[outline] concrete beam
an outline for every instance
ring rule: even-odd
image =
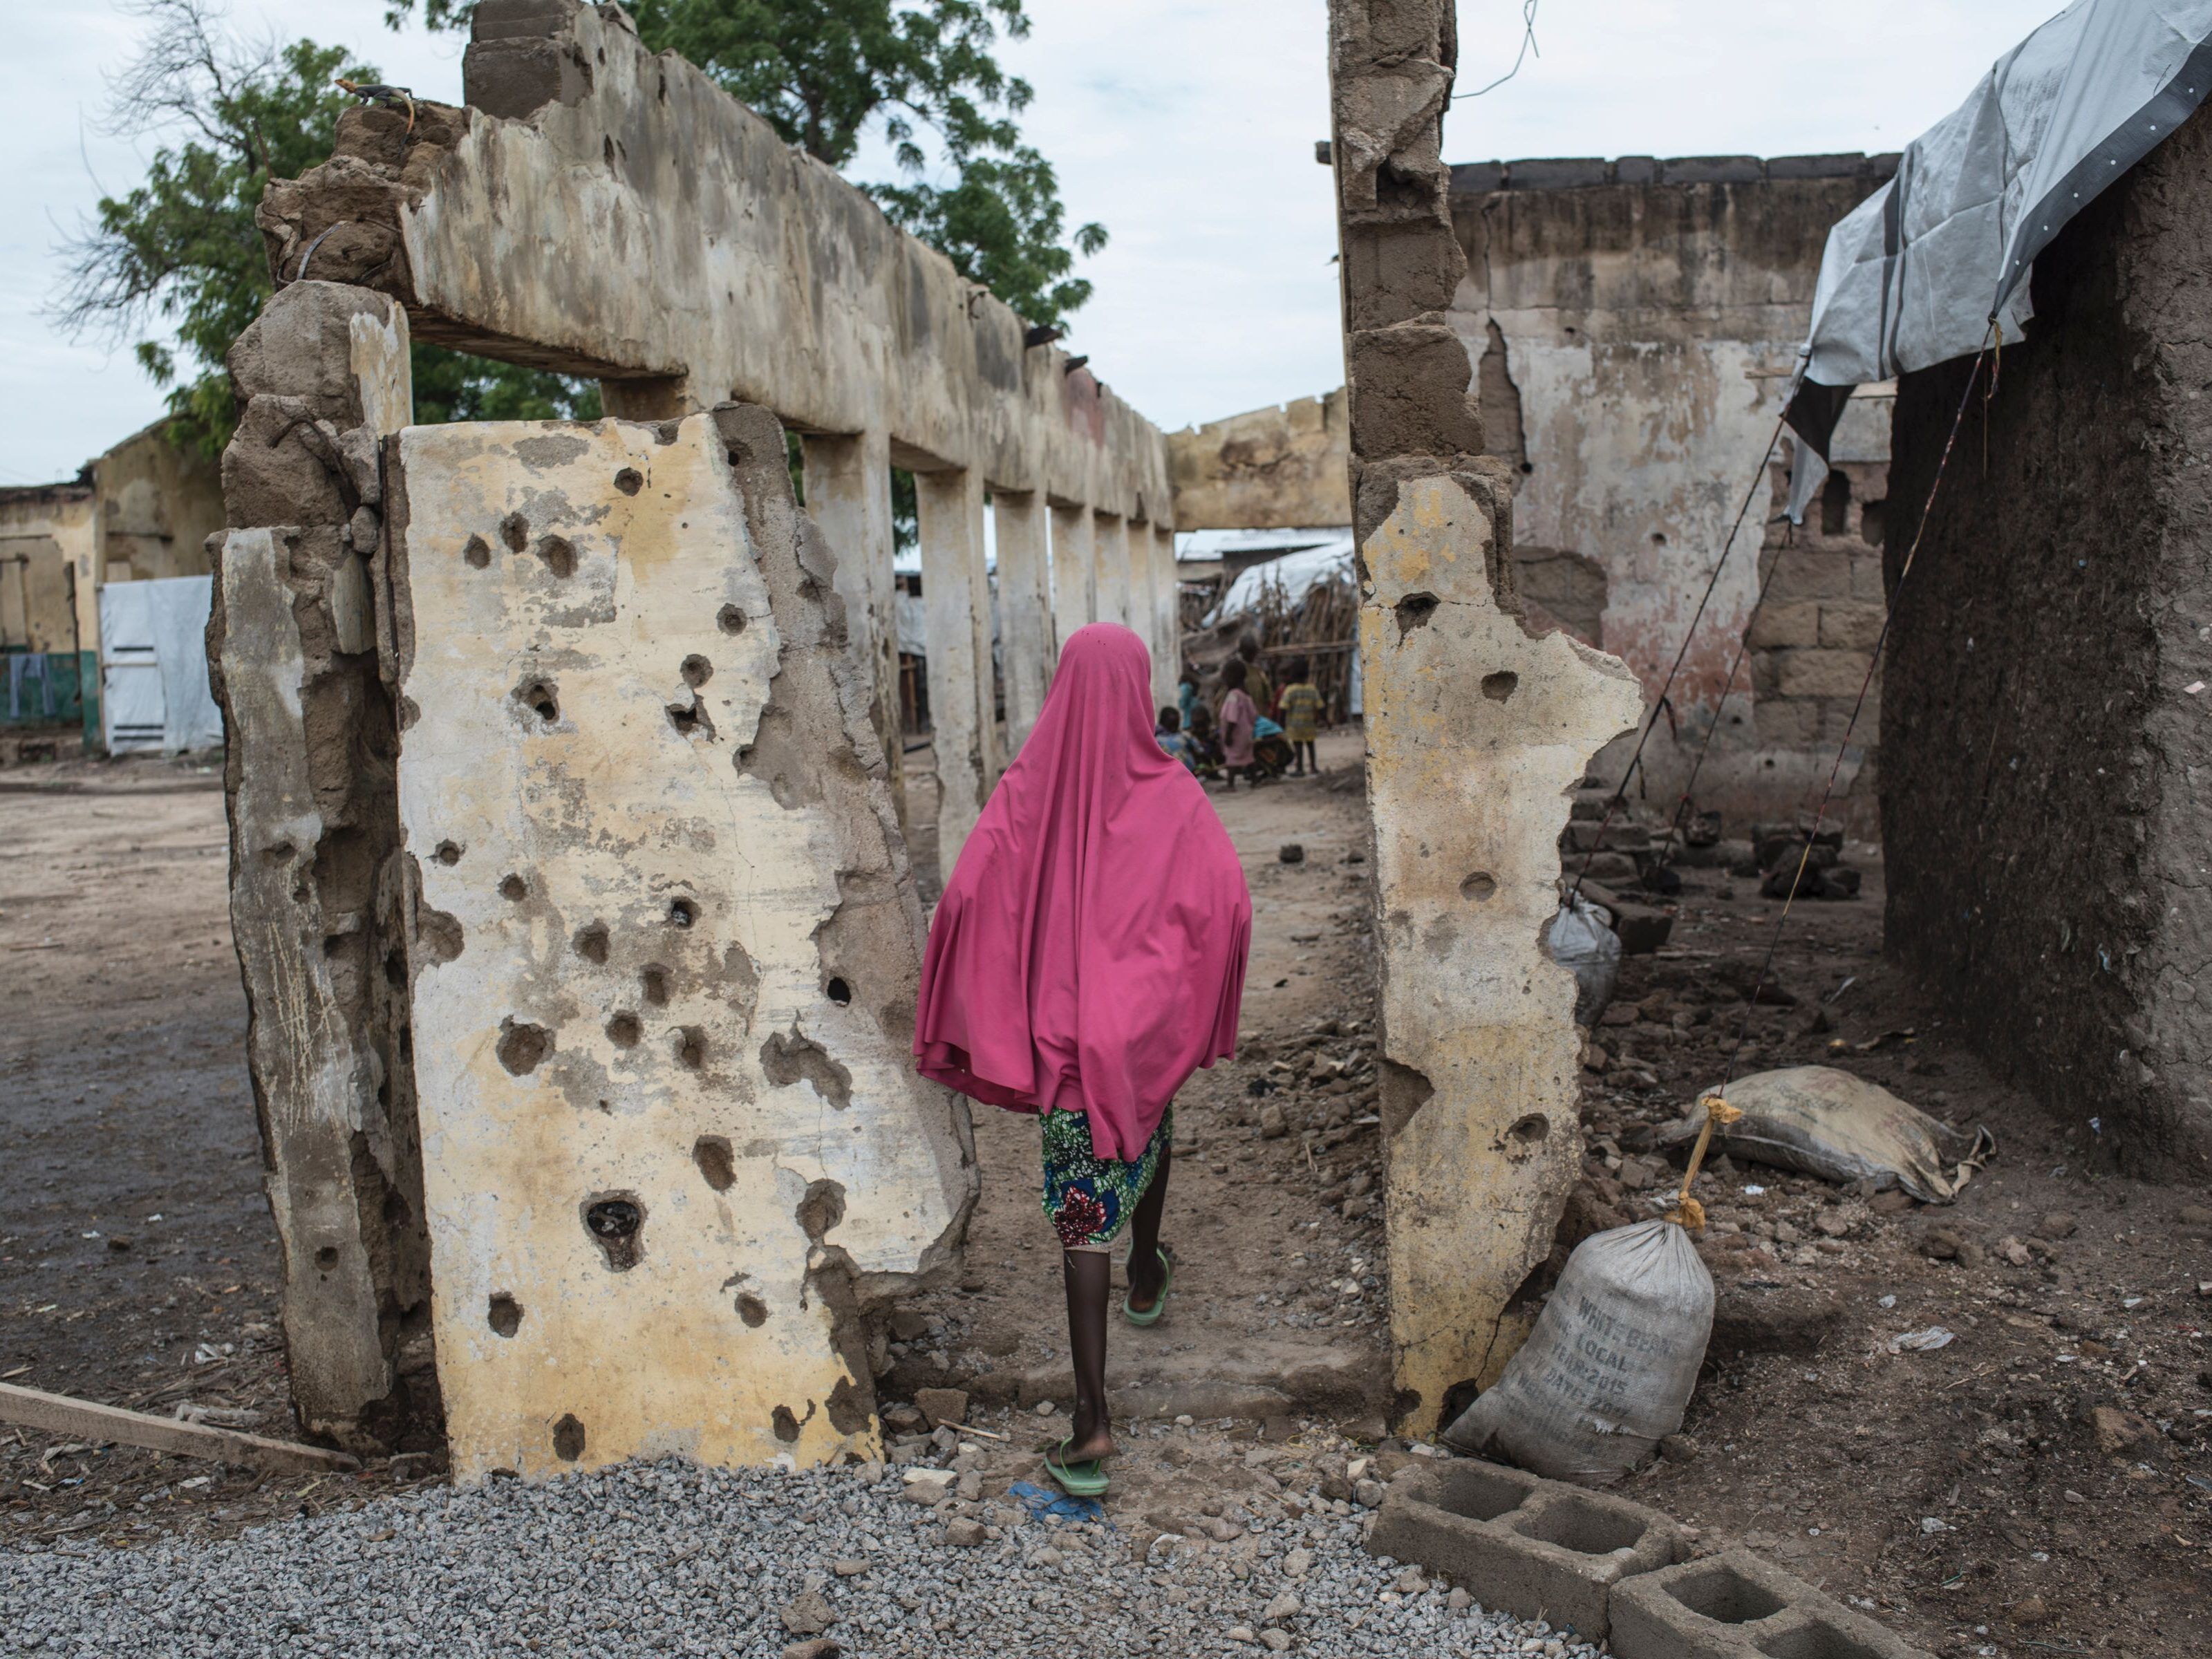
[[[872,721],[884,756],[896,757],[902,753],[902,732],[898,684],[895,550],[889,440],[881,431],[850,435],[809,435],[801,440],[805,506],[836,560],[836,586],[844,605],[847,637],[856,664],[865,664],[871,690]],[[907,818],[902,765],[893,763],[887,770],[894,803],[902,825]]]
[[[1510,555],[1511,472],[1486,458],[1468,357],[1444,314],[1468,272],[1451,227],[1440,141],[1455,46],[1451,0],[1330,0],[1333,155],[1338,191],[1354,530],[1361,549],[1359,636],[1376,861],[1376,933],[1382,986],[1380,1066],[1397,1414],[1409,1433],[1431,1432],[1449,1395],[1492,1382],[1533,1322],[1516,1296],[1547,1255],[1582,1154],[1572,975],[1547,957],[1540,934],[1555,913],[1565,797],[1597,747],[1637,720],[1641,694],[1627,667],[1557,632],[1535,639],[1522,626]]]
[[[791,498],[783,432],[764,410],[732,407],[655,427],[617,422],[412,427],[393,442],[392,579],[398,687],[410,717],[398,774],[412,898],[411,988],[437,1297],[439,1358],[454,1474],[465,1482],[505,1468],[531,1478],[673,1452],[718,1465],[823,1461],[878,1449],[864,1316],[875,1302],[947,1267],[977,1185],[964,1106],[914,1075],[904,1044],[918,978],[921,922],[863,681],[849,656],[826,546]]]
[[[979,817],[998,775],[988,579],[984,546],[982,480],[974,471],[955,470],[915,474],[930,712],[939,799],[937,819],[939,870],[948,878],[967,836]]]
[[[1007,758],[1018,753],[1040,711],[1055,660],[1048,587],[1048,513],[1042,499],[1034,493],[998,492],[993,497],[1001,658],[1004,673]]]
[[[390,1447],[410,1422],[435,1415],[430,1378],[429,1281],[410,1030],[395,986],[405,978],[403,876],[392,769],[399,720],[382,672],[372,592],[380,590],[382,484],[376,442],[412,419],[406,316],[381,294],[318,282],[292,284],[233,346],[228,365],[244,401],[240,427],[222,463],[229,530],[218,538],[209,657],[228,734],[225,787],[231,846],[231,916],[249,1012],[247,1056],[263,1143],[266,1191],[280,1245],[289,1382],[301,1426],[365,1454]]]

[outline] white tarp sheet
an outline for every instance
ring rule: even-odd
[[[1810,332],[1790,416],[1802,463],[1794,469],[1790,515],[1797,522],[1825,477],[1828,438],[1850,388],[1978,351],[1998,322],[2006,339],[2020,339],[2032,314],[2028,281],[2034,258],[2076,212],[2191,116],[2212,88],[2212,0],[2076,0],[1997,61],[1964,104],[1906,147],[1894,178],[1831,230],[1816,289]]]
[[[156,750],[169,754],[219,747],[224,740],[221,716],[210,689],[204,638],[211,605],[211,578],[205,575],[104,584],[98,593],[103,678],[102,716],[105,742],[112,753]]]
[[[1354,544],[1348,530],[1318,546],[1310,546],[1245,568],[1232,581],[1203,624],[1209,628],[1258,609],[1265,590],[1274,588],[1280,605],[1293,609],[1317,581],[1352,580]]]

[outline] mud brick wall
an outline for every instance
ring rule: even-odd
[[[1428,1433],[1476,1389],[1493,1382],[1534,1322],[1519,1292],[1547,1258],[1581,1154],[1573,979],[1539,943],[1557,904],[1558,839],[1571,788],[1596,749],[1635,720],[1641,696],[1629,668],[1556,631],[1534,637],[1514,592],[1510,471],[1486,457],[1468,356],[1447,315],[1467,269],[1454,234],[1439,144],[1456,49],[1449,0],[1331,0],[1331,59],[1354,526],[1360,549],[1359,645],[1365,690],[1368,795],[1375,828],[1382,1000],[1381,1071],[1396,1417],[1409,1432]]]
[[[309,281],[282,291],[234,346],[228,363],[243,404],[240,427],[222,460],[228,530],[210,539],[216,575],[208,652],[215,692],[224,710],[232,921],[249,1007],[249,1060],[285,1287],[283,1320],[295,1407],[303,1429],[365,1452],[434,1437],[438,1414],[410,1035],[395,779],[398,722],[380,666],[372,591],[380,585],[382,481],[377,444],[411,418],[408,325],[395,302],[366,289]]]
[[[530,1477],[674,1451],[712,1463],[817,1462],[877,1449],[866,1315],[950,1261],[979,1186],[963,1104],[910,1069],[921,919],[872,722],[867,665],[849,654],[831,554],[792,499],[782,428],[765,410],[730,406],[665,423],[506,424],[410,428],[392,442],[392,601],[403,732],[398,782],[411,909],[412,999],[441,1379],[458,1478],[508,1469]]]
[[[1985,405],[1978,388],[1909,583],[1899,596],[1883,707],[1881,815],[1888,864],[1887,947],[1927,978],[1983,1050],[2068,1123],[2086,1157],[2095,1149],[2137,1170],[2202,1177],[2212,1168],[2212,127],[2201,113],[2081,213],[2036,264],[2029,336],[2004,346],[1998,391]],[[1904,377],[1899,383],[1887,555],[1892,583],[1967,380],[1962,361]]]

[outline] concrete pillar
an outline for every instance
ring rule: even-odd
[[[1048,516],[1042,497],[1036,493],[995,492],[993,496],[1000,617],[1000,655],[1006,700],[1006,750],[1008,759],[1019,751],[1041,708],[1054,659],[1048,587]]]
[[[383,592],[381,437],[411,421],[408,326],[399,305],[368,289],[309,281],[283,289],[231,349],[228,364],[244,406],[222,471],[228,528],[217,539],[210,642],[211,680],[225,715],[232,923],[249,1011],[247,1057],[263,1144],[266,1192],[280,1244],[289,1382],[301,1426],[365,1453],[392,1446],[409,1426],[435,1426],[428,1253],[405,986],[405,878],[392,769],[401,720],[388,676],[391,620],[371,600]]]
[[[1155,698],[1162,706],[1176,702],[1181,666],[1180,580],[1176,564],[1173,530],[1166,526],[1154,526],[1151,551],[1153,562],[1153,647]]]
[[[914,1073],[908,1052],[922,923],[861,685],[835,618],[828,550],[791,495],[784,431],[765,410],[727,405],[674,422],[412,427],[390,447],[400,691],[414,714],[399,754],[398,791],[413,884],[411,978],[443,1391],[454,1476],[465,1483],[504,1468],[532,1479],[677,1450],[708,1465],[879,1455],[866,1325],[873,1304],[946,1260],[978,1185],[964,1107]]]
[[[1156,692],[1158,684],[1159,653],[1155,631],[1154,571],[1152,553],[1152,527],[1146,520],[1125,521],[1125,534],[1129,574],[1129,626],[1146,643],[1152,666],[1152,684]]]
[[[1095,515],[1095,563],[1096,620],[1131,626],[1133,622],[1129,526],[1121,516],[1100,513]]]
[[[843,601],[849,649],[869,678],[874,728],[886,760],[891,796],[902,825],[907,819],[902,758],[889,441],[886,434],[873,432],[850,435],[811,435],[801,438],[805,507],[836,559],[836,589]]]
[[[1055,656],[1073,632],[1096,618],[1096,524],[1090,507],[1054,504],[1050,508],[1051,542],[1050,556]]]
[[[933,750],[939,790],[937,817],[939,869],[948,878],[997,776],[988,576],[984,548],[982,479],[974,471],[955,469],[915,474]]]
[[[1395,1392],[1401,1426],[1415,1435],[1435,1430],[1448,1397],[1491,1385],[1533,1322],[1515,1296],[1547,1258],[1580,1161],[1579,1033],[1571,1020],[1575,982],[1540,944],[1555,910],[1566,795],[1597,748],[1638,718],[1641,688],[1626,665],[1557,632],[1533,640],[1522,629],[1510,561],[1511,471],[1486,457],[1467,352],[1443,317],[1467,271],[1450,220],[1440,126],[1451,94],[1452,0],[1330,0],[1332,90],[1355,527],[1364,559],[1359,632],[1376,867],[1374,891],[1382,985],[1381,1090]]]

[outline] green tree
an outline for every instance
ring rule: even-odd
[[[1068,233],[1054,167],[1036,149],[1023,143],[1016,117],[1032,102],[1032,88],[1000,70],[994,52],[1000,35],[1024,39],[1031,27],[1021,0],[639,0],[633,11],[642,39],[652,49],[678,51],[770,122],[782,137],[834,167],[847,168],[873,128],[890,144],[906,183],[861,185],[895,222],[948,256],[963,275],[986,286],[1030,321],[1060,325],[1091,296],[1091,283],[1072,275],[1077,256],[1097,254],[1107,243],[1107,231],[1093,222]],[[465,28],[475,11],[475,0],[420,0],[432,27]],[[412,13],[417,0],[392,0],[386,16],[396,25]],[[931,179],[931,138],[945,181]]]
[[[155,152],[143,182],[123,195],[101,198],[88,228],[64,249],[70,270],[54,312],[68,332],[127,339],[158,318],[173,339],[137,338],[134,356],[156,384],[169,387],[172,441],[216,454],[228,440],[237,416],[224,355],[273,292],[264,240],[253,221],[254,209],[270,179],[294,177],[329,157],[337,116],[353,102],[333,79],[378,80],[376,70],[344,51],[311,41],[246,43],[224,33],[206,0],[142,0],[126,9],[151,24],[142,51],[114,82],[109,125],[119,133],[175,135]],[[598,387],[545,373],[418,345],[414,354],[418,419],[596,416]]]

